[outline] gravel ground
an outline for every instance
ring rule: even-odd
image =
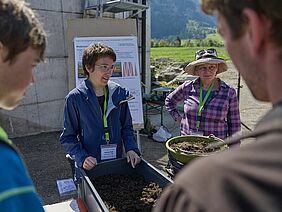
[[[59,138],[60,132],[53,132],[51,133],[44,133],[37,135],[30,136],[17,138],[14,138],[13,141],[17,146],[20,150],[22,154],[28,168],[31,178],[32,178],[38,192],[42,198],[45,204],[50,204],[62,201],[67,198],[60,198],[58,190],[56,184],[56,180],[61,179],[71,178],[72,176],[70,167],[65,157],[65,153],[62,147],[59,142]]]

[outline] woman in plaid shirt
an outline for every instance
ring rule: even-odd
[[[235,89],[228,85],[223,81],[216,77],[219,73],[227,71],[227,63],[222,59],[217,57],[217,53],[215,49],[211,48],[197,51],[195,56],[196,60],[188,64],[184,70],[189,74],[199,76],[197,79],[185,82],[168,95],[165,101],[166,108],[175,121],[181,124],[180,125],[181,135],[202,135],[206,136],[212,134],[222,139],[232,135],[241,130],[241,125],[238,100],[237,98]],[[176,107],[178,102],[184,102],[184,113],[182,116]]]

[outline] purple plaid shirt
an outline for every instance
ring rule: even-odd
[[[213,93],[206,102],[202,111],[199,130],[203,132],[205,136],[212,134],[220,138],[224,139],[229,136],[241,130],[241,125],[239,107],[238,101],[235,89],[226,84],[226,83],[218,78],[219,82],[219,88],[213,91]],[[165,104],[167,109],[170,114],[175,120],[179,117],[183,118],[180,125],[181,135],[189,135],[191,130],[196,132],[196,123],[199,103],[200,87],[200,82],[199,78],[192,81],[186,81],[166,97]],[[184,102],[184,115],[180,114],[176,106],[178,102]]]

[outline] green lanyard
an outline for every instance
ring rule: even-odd
[[[0,138],[4,141],[11,146],[12,146],[13,143],[12,142],[9,138],[8,140],[8,136],[6,132],[0,127]]]
[[[110,139],[107,120],[106,114],[107,110],[107,91],[105,87],[104,89],[104,98],[105,96],[104,101],[103,120],[104,127],[105,139],[108,144],[110,140]]]
[[[5,143],[17,152],[20,157],[22,157],[20,152],[17,148],[13,143],[12,140],[9,139],[7,133],[3,130],[4,129],[0,127],[0,137],[1,141]]]
[[[209,87],[207,93],[204,98],[204,100],[202,96],[203,91],[201,90],[203,90],[202,86],[202,82],[200,79],[200,91],[199,104],[197,117],[196,128],[199,129],[200,125],[200,123],[202,111],[206,102],[209,97],[212,90],[213,89],[215,80],[214,79],[212,83]]]

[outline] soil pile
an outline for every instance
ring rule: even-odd
[[[92,181],[93,184],[96,189],[110,212],[126,211],[130,212],[135,211],[149,212],[155,204],[161,193],[163,189],[156,183],[147,183],[141,175],[134,174],[130,175],[126,175],[110,174],[112,175],[101,176]]]
[[[208,145],[210,145],[210,143],[203,141],[195,141],[191,142],[183,141],[185,142],[172,143],[170,147],[176,151],[179,151],[185,153],[201,154],[215,152],[220,150],[220,148],[207,148]]]

